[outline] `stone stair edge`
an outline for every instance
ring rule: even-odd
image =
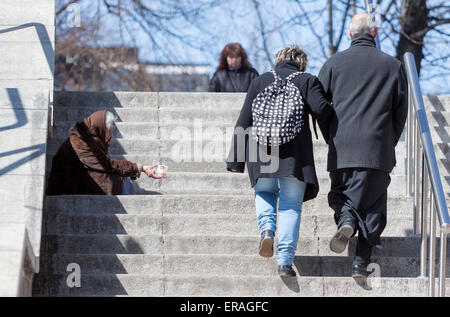
[[[242,275],[224,275],[226,276],[215,274],[208,275],[204,274],[180,275],[174,274],[149,274],[127,273],[119,273],[93,274],[87,273],[82,276],[112,276],[135,277],[139,277],[146,276],[150,277],[173,278],[181,278],[185,279],[201,277],[227,278],[242,278]],[[304,279],[338,279],[355,280],[351,277],[331,276],[304,276],[298,275],[297,278]],[[415,280],[419,278],[417,277],[379,277],[380,279],[389,280]],[[246,275],[245,278],[265,279],[265,276],[258,275]],[[50,276],[67,278],[67,274],[49,274]],[[450,281],[450,277],[446,277],[446,281]],[[273,277],[279,279],[278,275]]]
[[[250,235],[230,234],[226,235],[220,234],[209,234],[205,235],[195,234],[182,234],[178,235],[172,234],[148,234],[144,235],[124,234],[70,234],[66,233],[64,234],[45,234],[46,237],[68,237],[73,238],[86,237],[128,237],[136,239],[137,238],[169,238],[167,239],[176,238],[174,239],[181,238],[187,239],[192,238],[231,238],[236,239],[236,238],[259,239],[259,235]],[[381,240],[403,240],[407,239],[420,241],[420,237],[412,236],[385,236],[381,235]],[[316,240],[325,239],[331,238],[331,236],[305,236],[302,238],[312,239]],[[300,236],[299,241],[302,239]],[[448,238],[450,241],[450,236]]]
[[[252,215],[248,213],[231,213],[227,212],[207,213],[195,213],[177,214],[173,213],[157,214],[158,213],[150,214],[134,214],[118,213],[114,214],[108,213],[77,213],[69,212],[47,211],[46,215],[79,218],[86,217],[93,217],[98,218],[102,217],[117,218],[120,220],[120,218],[153,218],[157,219],[166,218],[202,218],[206,219],[213,218],[240,218],[243,220],[254,219],[256,225],[256,215]],[[328,217],[333,218],[332,210],[330,207],[330,215],[322,214],[307,214],[311,212],[302,209],[302,219],[305,217],[312,217],[323,218]],[[394,220],[411,220],[412,216],[412,211],[410,215],[389,215],[390,223]]]
[[[157,253],[134,254],[120,253],[101,253],[97,254],[85,253],[56,253],[51,256],[56,257],[74,257],[78,256],[85,257],[110,257],[114,256],[127,257],[158,257],[162,258],[167,256],[172,257],[180,257],[184,258],[193,257],[201,257],[224,258],[230,257],[235,258],[249,258],[260,259],[263,261],[271,261],[275,259],[275,256],[269,259],[263,258],[257,254],[221,254],[199,253],[192,254],[180,253],[163,253],[165,254]],[[329,258],[335,260],[353,258],[349,255],[295,255],[296,258]],[[377,259],[389,259],[396,258],[413,259],[420,260],[420,257],[414,256],[394,256],[378,255],[374,255],[370,258]]]

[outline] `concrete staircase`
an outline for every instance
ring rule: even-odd
[[[174,93],[80,93],[63,92],[55,94],[53,139],[48,140],[47,170],[70,125],[98,109],[111,108],[122,118],[110,149],[112,156],[146,164],[160,162],[169,165],[168,179],[155,180],[142,177],[136,182],[137,196],[68,196],[46,197],[40,274],[34,280],[34,295],[39,296],[320,296],[423,296],[427,294],[427,280],[417,278],[419,270],[420,239],[412,236],[412,200],[405,197],[405,144],[402,140],[397,147],[397,166],[392,173],[388,205],[388,224],[382,239],[384,249],[375,251],[373,258],[382,277],[358,283],[349,276],[356,240],[352,240],[347,250],[340,256],[330,252],[328,245],[335,228],[332,212],[327,203],[326,195],[329,189],[329,181],[326,169],[326,144],[321,140],[314,140],[314,152],[321,189],[318,198],[304,204],[300,232],[300,238],[294,265],[298,278],[282,279],[277,276],[275,258],[265,259],[257,255],[259,238],[252,193],[247,175],[225,173],[225,161],[233,128],[245,96],[240,94]],[[436,126],[440,132],[448,130],[446,106],[450,106],[450,97],[433,97],[426,100],[430,115],[430,126]],[[70,272],[66,269],[71,262],[81,267],[81,287],[68,287],[67,281]],[[438,156],[443,167],[447,166],[448,141],[441,132],[436,148],[442,150]],[[444,177],[450,174],[443,168]]]

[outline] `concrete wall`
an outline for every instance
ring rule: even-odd
[[[0,296],[22,296],[31,294],[32,275],[39,270],[39,259],[42,222],[42,213],[45,171],[45,155],[48,130],[48,111],[53,98],[54,41],[55,29],[54,25],[55,13],[55,0],[1,0],[0,5],[0,175],[0,269],[2,273],[0,287]]]

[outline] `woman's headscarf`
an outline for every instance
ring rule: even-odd
[[[88,117],[83,120],[83,122],[88,129],[91,135],[93,135],[97,137],[103,142],[107,145],[110,141],[113,135],[113,125],[107,131],[105,123],[105,118],[107,110],[101,110],[95,112]]]

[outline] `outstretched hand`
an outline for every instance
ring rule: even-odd
[[[143,172],[149,177],[156,179],[164,178],[166,177],[165,175],[163,176],[160,175],[155,172],[155,168],[159,165],[157,164],[153,165],[144,165],[143,168]]]

